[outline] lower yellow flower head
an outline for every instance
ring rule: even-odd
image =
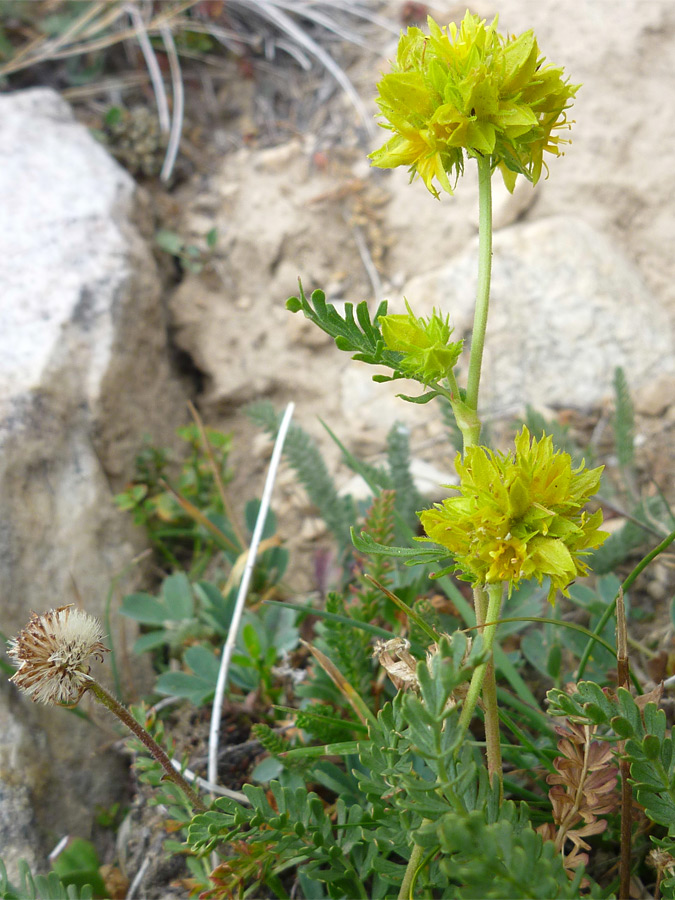
[[[489,157],[493,168],[499,167],[508,190],[512,191],[519,172],[535,184],[542,173],[544,151],[560,156],[559,144],[567,142],[553,132],[570,126],[565,115],[579,86],[569,84],[562,69],[545,63],[532,30],[517,37],[497,33],[497,18],[489,25],[468,10],[459,28],[454,23],[443,29],[429,16],[429,35],[413,26],[400,38],[396,62],[378,84],[378,106],[394,136],[370,156],[374,165],[385,168],[408,165],[412,176],[419,175],[433,196],[439,197],[434,178],[447,193],[453,193],[449,175],[456,179],[462,171],[465,157]]]
[[[51,610],[41,617],[34,613],[24,629],[10,642],[8,654],[18,665],[18,670],[10,680],[34,701],[52,705],[75,706],[86,689],[89,681],[90,660],[93,656],[101,660],[106,649],[102,643],[103,631],[97,619],[70,605]]]
[[[515,454],[498,454],[479,446],[468,447],[463,461],[458,457],[456,468],[460,478],[459,495],[420,513],[421,522],[429,540],[448,549],[462,578],[480,584],[507,582],[510,590],[522,580],[550,578],[549,601],[553,602],[557,589],[567,596],[567,585],[589,570],[581,558],[602,543],[608,535],[599,529],[602,522],[601,510],[590,515],[581,508],[598,489],[602,467],[588,470],[582,465],[574,470],[569,454],[554,450],[551,436],[544,436],[537,442],[524,426],[515,441]]]

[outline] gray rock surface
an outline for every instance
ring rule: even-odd
[[[102,615],[111,579],[133,559],[140,537],[127,517],[115,510],[111,495],[129,473],[144,432],[165,444],[185,415],[184,393],[170,366],[165,325],[160,304],[160,282],[152,255],[133,218],[143,214],[133,180],[73,117],[69,107],[51,90],[36,89],[0,97],[0,246],[0,282],[4,285],[0,302],[0,508],[0,630],[9,637],[25,624],[30,614],[75,601],[93,614]],[[62,710],[45,710],[30,719],[34,745],[45,749],[37,763],[15,775],[23,759],[2,757],[0,780],[3,808],[14,783],[30,793],[40,831],[54,841],[69,831],[86,836],[95,803],[111,802],[124,772],[118,760],[97,750],[110,736]],[[0,694],[0,734],[10,728],[4,690]],[[111,638],[119,650],[117,633]],[[12,721],[22,721],[17,710]]]
[[[610,394],[614,368],[621,365],[633,390],[666,373],[675,371],[675,344],[666,309],[645,283],[637,269],[614,242],[581,219],[569,216],[557,216],[503,229],[494,235],[491,302],[481,387],[482,405],[494,413],[517,412],[528,402],[536,408],[574,406],[589,410]],[[471,335],[477,275],[477,242],[445,266],[411,280],[403,290],[416,314],[430,314],[433,306],[449,313],[458,337]]]

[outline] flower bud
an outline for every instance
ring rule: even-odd
[[[379,323],[385,343],[389,349],[404,354],[399,366],[406,374],[427,384],[444,379],[456,364],[462,352],[463,341],[449,342],[453,330],[449,325],[448,317],[444,320],[435,310],[429,320],[416,317],[406,300],[407,314],[393,314],[381,317]]]

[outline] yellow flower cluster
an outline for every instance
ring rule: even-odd
[[[581,508],[598,489],[602,469],[573,468],[570,454],[554,450],[551,437],[544,436],[537,442],[525,426],[515,440],[515,454],[498,454],[479,446],[468,447],[463,461],[458,458],[456,466],[460,479],[459,494],[419,514],[427,539],[445,547],[454,558],[457,569],[469,580],[482,584],[507,582],[510,590],[523,579],[536,578],[540,583],[547,575],[550,579],[549,601],[553,602],[557,589],[567,596],[568,583],[589,570],[581,559],[591,549],[599,546],[608,535],[598,529],[602,522],[601,510],[590,515]]]
[[[490,157],[493,168],[499,166],[508,190],[512,191],[519,173],[535,184],[541,175],[544,151],[560,156],[560,144],[569,142],[552,133],[557,129],[569,127],[565,111],[569,108],[579,85],[569,85],[561,68],[545,64],[532,30],[517,37],[504,37],[497,32],[497,18],[486,28],[485,21],[467,12],[459,28],[453,23],[443,29],[429,16],[429,35],[414,26],[401,36],[394,70],[379,81],[377,103],[394,137],[370,156],[375,166],[391,168],[403,165],[410,167],[411,177],[418,173],[431,193],[439,197],[433,179],[451,195],[450,172],[457,178],[463,169],[464,155]]]

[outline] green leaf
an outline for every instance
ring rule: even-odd
[[[639,710],[629,691],[624,688],[620,687],[617,690],[617,698],[619,707],[622,714],[629,722],[633,732],[632,736],[640,737],[644,732]]]
[[[263,649],[259,637],[253,624],[250,622],[243,626],[241,634],[242,640],[246,649],[253,660],[258,660],[262,658],[263,654]]]
[[[308,301],[300,282],[300,297],[290,298],[285,306],[293,312],[302,311],[306,317],[334,339],[338,348],[353,354],[352,358],[372,364],[385,365],[397,372],[402,355],[386,349],[380,330],[377,324],[378,317],[386,315],[387,305],[385,300],[378,307],[372,320],[365,300],[356,306],[356,320],[354,316],[354,307],[352,303],[346,303],[344,309],[344,319],[337,311],[334,306],[326,302],[324,291],[315,290]]]
[[[160,675],[156,684],[156,689],[160,694],[182,697],[197,706],[201,705],[211,698],[215,690],[213,683],[197,676],[184,672],[167,672]]]
[[[643,738],[642,745],[642,749],[648,760],[653,761],[659,758],[661,751],[661,741],[656,735],[648,734]]]
[[[645,726],[648,733],[658,736],[660,740],[664,740],[667,722],[665,712],[659,709],[655,703],[651,702],[644,707],[643,714]]]
[[[320,758],[328,756],[345,756],[354,754],[358,754],[361,746],[361,741],[347,741],[337,743],[327,744],[323,746],[299,747],[279,753],[279,757],[284,760],[299,759],[307,759]]]
[[[637,790],[637,799],[645,808],[645,812],[650,819],[658,824],[671,828],[675,825],[675,804],[670,797],[641,790],[638,785]]]
[[[422,549],[418,546],[412,547],[394,547],[376,542],[367,532],[363,531],[358,535],[352,526],[351,533],[353,545],[360,553],[388,556],[402,560],[407,565],[423,565],[448,560],[448,550],[437,545],[433,545],[427,549]]]
[[[133,646],[133,650],[134,654],[139,655],[150,650],[165,645],[169,640],[169,634],[163,629],[158,630],[154,630],[146,634],[141,635],[135,642]]]
[[[218,677],[220,666],[220,660],[215,654],[211,648],[203,645],[194,645],[186,649],[184,656],[184,660],[196,675],[209,682],[215,687]]]
[[[616,449],[619,465],[623,469],[630,469],[635,463],[635,434],[634,411],[625,374],[621,367],[616,367],[614,375],[615,411],[613,423],[615,435]]]
[[[194,603],[191,584],[186,574],[181,572],[166,578],[162,585],[162,593],[170,619],[174,621],[182,621],[192,617],[194,609]]]
[[[174,256],[180,256],[184,246],[184,240],[174,233],[166,229],[159,229],[155,236],[155,243],[163,250]]]
[[[167,609],[156,598],[146,593],[135,593],[124,596],[120,610],[123,615],[145,624],[163,625],[167,620]]]
[[[631,722],[626,718],[622,716],[616,716],[611,719],[611,725],[613,730],[620,739],[627,739],[635,736],[635,731]]]
[[[80,838],[72,838],[69,844],[52,863],[53,869],[63,885],[78,888],[90,886],[98,897],[105,897],[108,890],[99,871],[100,862],[95,847],[89,842]],[[69,892],[71,896],[73,892]]]
[[[559,643],[554,643],[550,649],[546,664],[547,672],[554,680],[558,678],[560,674],[562,661],[562,650]]]

